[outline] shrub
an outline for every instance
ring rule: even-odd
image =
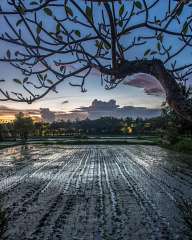
[[[192,231],[192,201],[188,201],[183,199],[180,203],[179,201],[178,204],[177,204],[182,213],[184,219],[187,224]]]
[[[177,143],[179,135],[178,132],[177,128],[173,126],[169,126],[166,130],[167,131],[163,134],[165,134],[164,136],[167,141],[172,145]]]
[[[6,220],[5,213],[2,209],[1,207],[0,209],[0,239],[3,239],[3,235],[5,231],[6,224]]]
[[[192,153],[192,140],[188,139],[182,139],[175,144],[174,145],[174,149],[180,152],[187,152]]]

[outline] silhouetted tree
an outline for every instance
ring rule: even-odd
[[[165,91],[167,102],[175,112],[183,118],[192,121],[192,110],[188,100],[182,92],[181,83],[185,82],[192,71],[192,64],[187,62],[181,65],[185,60],[178,61],[183,52],[188,53],[191,49],[192,39],[191,0],[170,0],[166,1],[156,0],[108,1],[93,0],[81,1],[71,0],[57,1],[51,0],[33,1],[11,0],[0,3],[1,26],[2,24],[0,40],[5,49],[5,42],[9,43],[12,47],[6,51],[1,51],[2,56],[0,61],[9,63],[24,75],[23,79],[13,78],[14,82],[22,87],[22,91],[12,90],[8,91],[7,87],[0,87],[1,101],[9,100],[30,103],[43,97],[51,91],[57,92],[56,88],[59,84],[67,79],[80,79],[80,82],[69,83],[73,86],[80,87],[82,92],[86,92],[85,85],[86,80],[93,71],[101,76],[102,83],[104,82],[107,89],[115,88],[120,82],[124,82],[126,76],[141,72],[153,75],[158,79]],[[156,15],[160,8],[161,14]]]
[[[3,126],[4,125],[0,124],[0,141],[4,140],[3,139]]]
[[[29,136],[32,132],[34,127],[32,118],[28,117],[25,117],[23,113],[20,112],[20,113],[16,115],[16,118],[14,122],[15,131],[19,134],[20,138],[24,141],[26,141]]]
[[[35,123],[34,124],[34,128],[36,137],[37,136],[42,137],[43,133],[43,123],[39,122]]]

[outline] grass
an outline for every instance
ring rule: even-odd
[[[49,141],[35,142],[35,144],[53,145],[55,144],[66,145],[82,145],[86,144],[95,145],[95,144],[100,145],[104,145],[108,144],[113,145],[122,145],[120,144],[129,145],[156,145],[156,143],[155,142],[143,141],[135,141],[115,140],[111,141],[105,140],[101,141],[93,140],[85,141],[87,140],[81,140],[77,139],[79,140],[65,141],[52,141],[54,142]]]
[[[176,143],[171,145],[172,144],[162,144],[160,143],[161,146],[168,149],[183,153],[190,154],[192,153],[192,139],[190,138],[180,138]]]
[[[146,137],[139,138],[136,136],[134,137],[133,135],[133,138],[126,139],[124,138],[120,139],[111,137],[106,138],[98,137],[94,138],[84,137],[79,138],[75,137],[76,138],[52,139],[36,139],[38,140],[33,139],[29,139],[26,144],[36,144],[53,145],[57,144],[64,145],[79,145],[88,144],[93,145],[95,144],[102,145],[100,144],[105,145],[109,144],[112,145],[122,145],[120,144],[129,145],[157,145],[157,143],[156,138],[152,137]],[[23,144],[21,141],[10,144],[5,143],[1,143],[0,145],[0,149],[1,149],[14,146],[22,145]]]
[[[125,139],[105,138],[103,139],[98,137],[98,138],[91,139],[93,138],[76,138],[66,139],[68,138],[62,139],[48,140],[44,139],[40,140],[30,140],[25,144],[35,144],[54,145],[58,144],[63,145],[82,145],[86,144],[95,145],[95,144],[100,145],[110,145],[141,145],[155,145],[179,152],[191,154],[189,153],[192,153],[192,139],[190,138],[181,138],[174,144],[168,144],[162,143],[160,137],[156,136],[149,136],[146,137],[144,136],[139,137],[137,136],[134,137],[129,139]],[[9,144],[11,145],[5,143],[0,145],[0,149],[1,149],[14,146],[22,145],[22,142],[16,142],[12,144]]]
[[[192,139],[182,139],[173,146],[175,150],[180,151],[178,152],[192,153]]]

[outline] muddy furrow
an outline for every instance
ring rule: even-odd
[[[50,170],[49,167],[46,174],[45,169],[41,169],[41,171],[37,173],[31,175],[29,179],[26,181],[22,183],[22,185],[18,186],[17,191],[17,192],[24,193],[22,194],[16,195],[14,191],[11,191],[11,194],[9,194],[9,199],[5,199],[8,206],[5,210],[9,212],[10,212],[9,216],[12,221],[15,221],[19,216],[25,214],[23,213],[27,212],[28,207],[29,207],[37,201],[39,196],[42,192],[49,184],[55,177],[55,176],[65,162],[65,167],[70,162],[72,154],[74,154],[74,152],[69,153],[69,151],[58,158],[57,161],[59,162],[58,167],[58,169]],[[14,210],[12,210],[13,205],[14,206]],[[50,162],[53,164],[54,162],[55,161]]]
[[[61,171],[59,175],[57,177],[57,183],[58,185],[56,190],[57,190],[53,197],[53,200],[51,200],[52,204],[48,206],[46,210],[41,216],[42,216],[35,228],[35,230],[30,234],[30,238],[28,239],[49,239],[49,236],[54,233],[55,229],[57,229],[59,235],[59,228],[56,224],[61,222],[58,219],[66,218],[66,213],[64,210],[69,207],[70,203],[69,199],[72,195],[69,194],[71,193],[66,191],[66,185],[68,189],[69,187],[72,179],[71,175],[77,172],[83,162],[86,158],[86,154],[82,151],[78,151],[78,154],[75,154],[71,159],[71,164],[70,168],[66,171]],[[45,197],[47,193],[49,193],[52,188],[50,186],[50,189],[46,192],[44,192]],[[67,212],[68,215],[73,213],[72,208],[71,208],[69,212]],[[77,160],[78,162],[80,161],[79,165],[77,165]],[[62,179],[65,179],[65,182],[62,181]]]
[[[0,189],[4,206],[9,220],[5,236],[5,240],[81,240],[128,240],[172,240],[191,240],[189,215],[190,209],[187,213],[179,205],[183,199],[190,202],[192,198],[192,171],[188,164],[190,157],[185,155],[186,161],[180,164],[178,159],[183,156],[172,152],[169,162],[169,152],[160,148],[149,146],[114,146],[103,145],[57,146],[30,145],[28,149],[14,148],[9,151],[3,151],[5,158],[0,156]],[[5,172],[1,174],[4,168]]]
[[[80,188],[83,188],[84,183],[83,178],[87,178],[88,177],[88,173],[87,172],[90,168],[91,150],[83,147],[83,150],[88,153],[86,154],[85,154],[79,164],[75,164],[78,166],[75,170],[71,175],[69,179],[69,187],[65,188],[65,196],[68,196],[69,199],[67,200],[67,206],[65,206],[56,220],[53,227],[54,231],[52,231],[49,237],[49,239],[62,239],[66,237],[73,237],[78,239],[79,234],[81,236],[84,231],[84,227],[83,227],[85,222],[84,218],[85,214],[85,209],[84,205],[86,205],[88,199],[86,197],[83,193],[82,189]],[[69,205],[70,201],[68,200],[72,198],[73,202]],[[67,209],[71,209],[71,211],[69,214]],[[70,189],[70,186],[72,186],[72,189]],[[75,218],[73,217],[76,216]],[[66,221],[67,218],[67,223]]]
[[[120,160],[120,164],[123,164],[123,168],[133,183],[134,188],[136,188],[135,192],[138,197],[141,203],[145,203],[144,208],[146,208],[152,221],[158,222],[161,230],[162,229],[163,234],[167,234],[166,239],[168,239],[168,236],[172,235],[171,232],[179,236],[181,235],[181,231],[183,235],[187,229],[185,229],[183,219],[181,219],[179,214],[177,205],[174,198],[174,201],[163,187],[159,187],[162,185],[156,183],[154,179],[150,177],[138,166],[134,163],[133,166],[129,163],[133,163],[132,161],[124,165],[121,160],[122,157],[120,153],[116,158]],[[160,233],[161,231],[158,230],[158,224],[156,231]],[[172,218],[173,214],[175,214],[175,219]],[[177,224],[178,228],[176,230],[175,227]],[[152,225],[155,226],[154,222]],[[171,227],[174,226],[174,229]],[[168,198],[165,197],[168,196]],[[169,223],[172,222],[172,224]]]
[[[32,149],[24,149],[24,150],[20,147],[19,147],[12,151],[8,151],[7,155],[5,150],[1,150],[0,153],[0,180],[7,178],[28,165],[31,165],[31,161],[32,162],[37,160],[39,155],[37,151],[33,151]]]
[[[141,148],[139,152],[138,149],[136,149],[129,147],[129,151],[138,157],[139,156],[142,160],[143,158],[143,164],[153,165],[156,169],[165,173],[169,177],[174,179],[174,182],[177,178],[177,181],[186,186],[191,187],[192,181],[191,171],[190,164],[187,164],[187,162],[190,163],[190,161],[189,156],[188,156],[184,154],[182,161],[179,157],[178,153],[174,153],[171,151],[167,150],[166,149],[164,154],[160,154],[162,153],[162,150],[159,154],[160,149],[159,147],[155,147],[155,151],[148,147],[145,148],[144,146],[138,146]],[[169,159],[169,161],[166,160]]]
[[[15,187],[17,186],[26,179],[28,180],[32,175],[36,174],[40,171],[46,166],[48,165],[53,161],[57,161],[60,155],[59,153],[55,153],[53,157],[51,154],[50,158],[50,160],[48,156],[46,162],[42,163],[41,163],[37,166],[33,166],[29,165],[23,168],[15,174],[6,178],[2,179],[0,182],[0,192],[5,192],[11,189],[11,190]]]
[[[13,235],[13,240],[18,233],[18,228],[21,224],[21,228],[23,228],[23,231],[25,231],[24,226],[22,227],[22,226],[24,222],[28,220],[29,224],[27,221],[25,227],[27,227],[27,226],[31,228],[30,230],[32,230],[38,223],[38,218],[42,216],[44,212],[44,211],[49,212],[49,209],[44,207],[44,205],[48,207],[57,197],[53,193],[55,192],[48,191],[44,194],[43,195],[43,190],[46,186],[48,184],[47,180],[42,187],[39,183],[37,191],[38,192],[33,195],[34,198],[29,199],[25,199],[26,207],[25,204],[20,206],[22,207],[19,209],[16,208],[16,212],[13,217],[13,225],[14,223],[18,227],[13,230],[15,230],[14,232],[11,228],[11,232],[9,234],[9,236],[10,240],[12,235]],[[63,163],[62,170],[64,170],[69,162],[71,162],[76,155],[76,158],[78,154],[77,152],[73,153],[72,151],[73,155],[68,155],[66,163],[64,160]],[[31,211],[31,205],[35,205],[35,212]],[[33,225],[31,226],[30,227],[30,221],[35,221]],[[35,219],[30,219],[30,215],[31,217],[33,215],[37,218]],[[26,238],[25,234],[24,236],[24,240]],[[59,201],[59,197],[58,196],[58,201]],[[11,224],[12,220],[10,220]],[[61,171],[60,174],[62,174]]]
[[[168,226],[158,212],[158,211],[152,200],[148,197],[146,193],[142,187],[138,185],[137,178],[133,178],[131,170],[132,167],[129,161],[129,163],[128,169],[125,165],[120,157],[121,156],[116,155],[116,153],[112,152],[111,157],[111,159],[114,159],[116,165],[119,170],[119,173],[122,179],[126,180],[125,182],[129,187],[132,193],[133,199],[134,197],[137,202],[138,206],[143,213],[143,220],[148,218],[148,222],[147,220],[145,224],[146,229],[148,225],[148,231],[152,237],[152,234],[156,235],[160,235],[162,239],[166,233],[166,237],[168,240],[169,233]],[[153,228],[149,228],[149,224],[150,222],[152,227],[153,225]]]
[[[127,231],[127,227],[124,223],[125,220],[122,215],[122,195],[118,194],[121,192],[121,183],[123,182],[120,174],[119,173],[118,169],[116,168],[114,158],[109,153],[109,149],[104,149],[106,150],[102,150],[103,160],[104,163],[106,163],[104,167],[105,171],[104,172],[104,176],[106,175],[105,172],[107,168],[109,173],[109,175],[108,173],[109,178],[107,182],[109,181],[113,194],[111,194],[111,207],[112,205],[111,214],[107,216],[111,222],[109,226],[108,221],[108,219],[106,219],[107,225],[108,225],[108,229],[103,237],[105,238],[107,237],[113,239],[113,235],[118,236],[115,238],[119,240],[123,238]]]
[[[176,202],[182,197],[184,193],[191,198],[192,196],[191,189],[191,185],[186,180],[182,179],[181,180],[179,176],[174,176],[167,173],[168,169],[164,170],[164,168],[160,166],[154,167],[151,170],[151,166],[145,158],[150,159],[151,157],[149,152],[149,156],[145,157],[146,158],[141,157],[142,155],[139,157],[137,156],[139,155],[134,152],[134,154],[131,149],[125,149],[127,150],[123,152],[125,157],[130,157],[130,158],[135,164],[138,168],[139,169],[146,172],[146,176],[148,175],[152,180],[153,184],[157,184],[170,198],[172,200]]]

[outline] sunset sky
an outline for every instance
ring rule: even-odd
[[[132,86],[124,85],[121,84],[114,89],[110,90],[105,90],[103,86],[101,85],[99,76],[90,75],[89,79],[87,82],[86,86],[88,90],[86,93],[81,93],[80,89],[71,86],[66,82],[59,85],[57,94],[53,92],[48,95],[44,98],[30,105],[26,103],[4,102],[0,102],[0,105],[5,106],[12,108],[27,109],[37,109],[43,107],[49,107],[53,111],[67,111],[73,110],[81,106],[89,106],[92,101],[96,98],[105,101],[107,101],[111,99],[115,99],[119,105],[123,106],[126,105],[147,107],[151,108],[155,108],[159,107],[164,99],[164,96],[152,96],[145,93],[144,89]],[[7,77],[11,79],[14,74],[14,70],[8,74],[4,66],[1,73],[7,75]],[[69,103],[62,103],[67,100]]]
[[[85,93],[81,93],[79,88],[69,86],[69,81],[74,80],[72,78],[61,84],[57,88],[58,94],[52,92],[42,99],[30,105],[26,103],[4,102],[0,102],[0,106],[4,106],[15,109],[38,109],[42,107],[47,107],[54,111],[63,111],[68,112],[82,106],[89,106],[94,99],[105,101],[112,99],[115,99],[120,106],[128,105],[133,106],[139,106],[151,108],[159,108],[165,99],[164,93],[149,95],[151,91],[149,87],[149,83],[144,81],[144,80],[148,81],[149,76],[137,76],[134,78],[130,78],[128,85],[121,84],[112,90],[105,90],[103,85],[101,87],[100,77],[95,74],[90,74],[86,82],[85,86],[89,91]],[[2,79],[6,79],[6,83],[1,83],[2,88],[18,89],[18,85],[11,80],[15,77],[22,78],[22,74],[9,65],[1,62],[0,65]],[[156,43],[152,42],[148,42],[146,48],[141,47],[130,51],[129,56],[130,59],[135,59],[135,56],[142,56],[147,47],[154,48],[156,47]],[[179,65],[185,63],[191,62],[191,51],[186,52],[182,52],[177,59]],[[4,42],[0,41],[1,58],[8,48],[15,51],[14,47]],[[176,49],[180,46],[179,42],[173,38],[168,38],[166,44],[167,46],[172,45]],[[46,17],[46,23],[50,28],[55,27],[49,17]],[[0,33],[7,31],[7,26],[5,23],[1,25]],[[161,17],[161,11],[154,11],[154,16],[149,16],[152,18],[155,16]],[[145,30],[140,30],[139,34],[143,35],[147,33]],[[158,83],[154,83],[152,87],[159,89]],[[2,5],[6,7],[6,1],[2,0]],[[133,24],[142,19],[133,20]],[[18,21],[17,16],[12,21]],[[146,1],[149,3],[154,1]],[[160,7],[164,7],[163,3]],[[119,7],[117,4],[117,12]],[[124,6],[128,8],[128,4]],[[66,104],[62,102],[67,101]]]

